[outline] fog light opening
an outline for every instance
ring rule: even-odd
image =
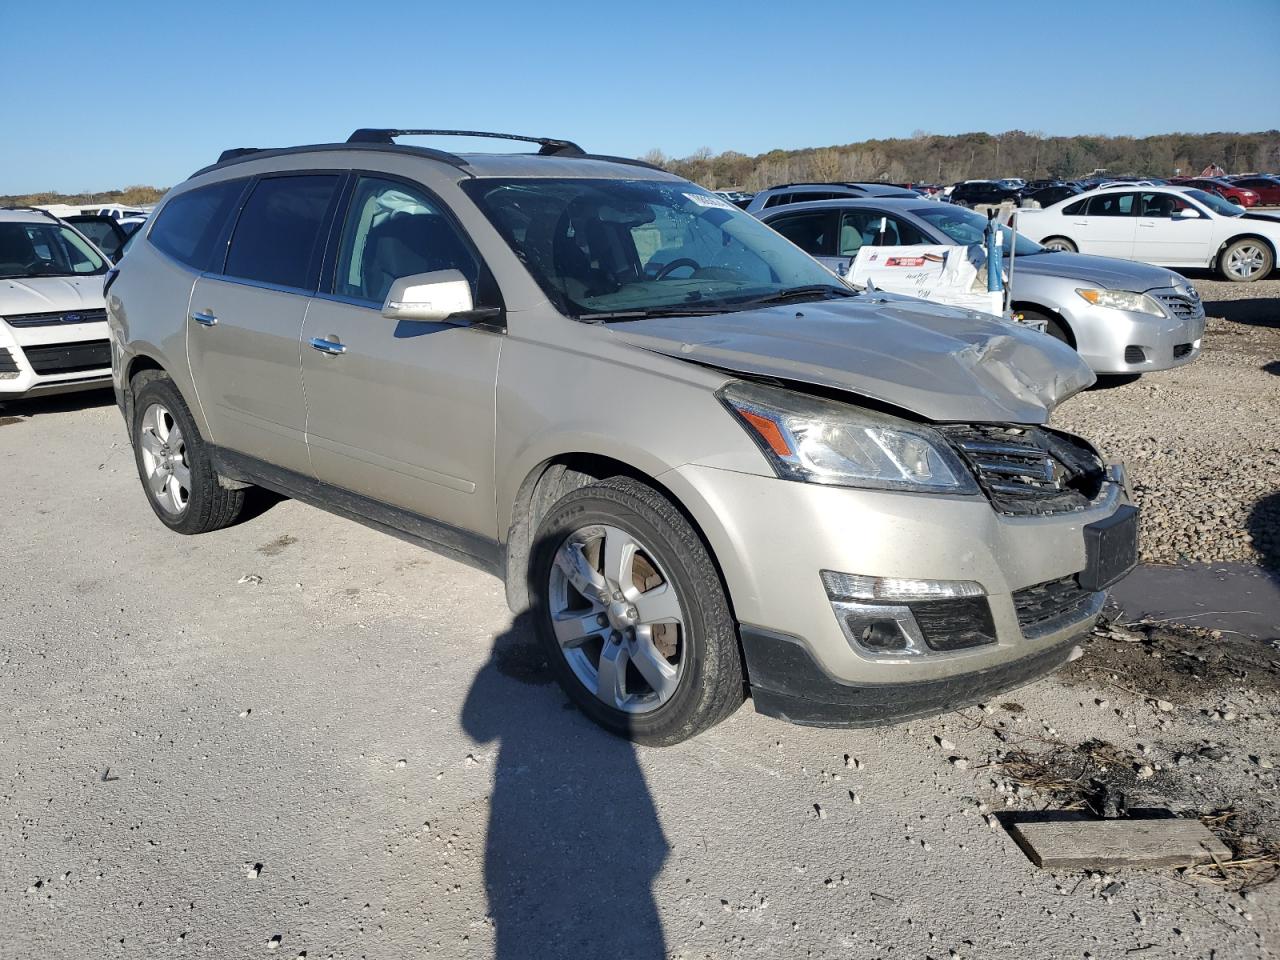
[[[863,624],[858,638],[861,645],[871,650],[879,652],[901,652],[908,648],[910,643],[908,638],[904,635],[896,621],[888,620],[883,620]],[[856,624],[849,625],[856,628]]]

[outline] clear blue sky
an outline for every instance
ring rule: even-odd
[[[928,132],[1040,130],[1048,134],[1249,131],[1280,128],[1280,0],[1127,2],[985,3],[980,0],[800,2],[557,2],[553,0],[353,3],[216,0],[206,3],[4,1],[0,17],[5,84],[0,103],[0,193],[173,184],[232,145],[269,146],[342,140],[357,126],[463,127],[566,137],[598,152],[637,156],[654,146],[679,157],[704,146],[750,153]],[[999,93],[986,92],[994,70]]]

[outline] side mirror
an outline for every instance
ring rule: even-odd
[[[458,314],[471,314],[474,309],[471,286],[462,273],[454,268],[403,277],[393,282],[383,306],[382,315],[392,319],[442,322]]]
[[[1174,214],[1175,219],[1196,219],[1200,217],[1199,212],[1192,208],[1188,207],[1177,210]]]

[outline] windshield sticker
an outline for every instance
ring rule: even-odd
[[[916,268],[924,266],[928,263],[942,264],[946,258],[935,254],[926,254],[921,256],[895,256],[887,257],[884,261],[884,267],[903,267]],[[869,261],[874,262],[878,260],[878,255],[873,253],[868,257]]]
[[[736,211],[737,209],[732,203],[720,197],[712,195],[688,193],[687,192],[682,195],[697,205],[708,208],[715,208]]]

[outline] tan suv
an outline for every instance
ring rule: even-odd
[[[880,723],[968,703],[1043,674],[1069,659],[1101,608],[1106,588],[1135,563],[1137,522],[1120,473],[1082,440],[1045,427],[1053,406],[1094,379],[1069,346],[996,318],[849,286],[750,215],[696,185],[637,161],[589,155],[568,141],[536,140],[536,154],[456,154],[395,143],[396,136],[433,131],[358,130],[346,143],[230,152],[170,192],[107,282],[115,386],[154,513],[178,533],[205,532],[236,521],[248,485],[260,485],[411,539],[504,577],[511,609],[530,612],[568,696],[606,728],[646,743],[677,743],[732,713],[749,691],[759,711],[806,724]]]

